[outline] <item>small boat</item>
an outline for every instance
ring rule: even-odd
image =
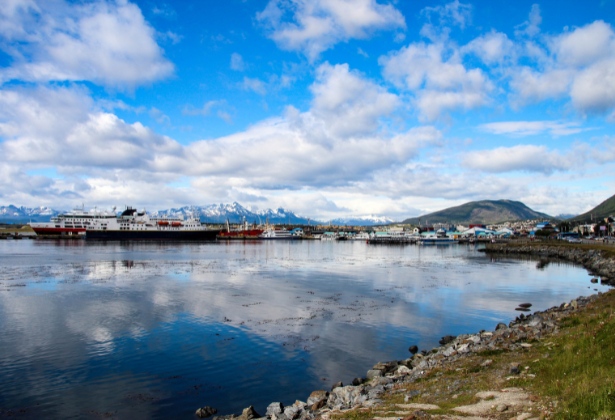
[[[348,239],[352,240],[367,241],[371,238],[370,237],[369,233],[363,231],[349,237]]]
[[[289,231],[285,229],[276,229],[268,228],[258,236],[259,239],[274,240],[286,239],[288,240],[301,239],[301,234],[296,233],[296,231]]]
[[[435,235],[424,236],[419,239],[419,243],[425,245],[444,245],[457,243],[457,240],[449,237],[444,229],[439,229]]]

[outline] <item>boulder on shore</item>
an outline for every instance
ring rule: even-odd
[[[217,413],[217,409],[214,408],[209,406],[204,406],[204,407],[197,409],[195,413],[197,417],[202,418],[206,418],[212,416]]]

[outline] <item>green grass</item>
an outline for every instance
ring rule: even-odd
[[[559,332],[532,343],[533,347],[522,351],[494,350],[468,356],[445,368],[433,369],[417,382],[401,385],[397,392],[384,396],[382,406],[372,409],[359,409],[332,415],[332,419],[350,419],[361,420],[376,417],[386,417],[385,413],[394,413],[396,404],[404,403],[404,396],[417,389],[421,392],[409,402],[436,404],[441,408],[428,413],[433,414],[454,414],[452,408],[477,402],[475,395],[478,391],[497,390],[508,387],[522,387],[537,401],[531,414],[536,417],[546,411],[550,412],[549,419],[615,419],[615,289],[604,294],[585,308],[559,321]],[[519,363],[522,371],[527,374],[510,377],[510,362]],[[489,366],[480,366],[487,359],[493,360]],[[501,418],[509,418],[505,412]]]
[[[546,396],[557,399],[560,407],[556,418],[571,419],[584,419],[615,418],[615,293],[612,291],[603,295],[599,301],[590,308],[564,320],[561,324],[561,332],[554,339],[550,357],[538,364],[535,368],[537,379],[534,385],[537,391]]]

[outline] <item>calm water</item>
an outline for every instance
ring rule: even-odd
[[[235,413],[252,404],[262,415],[270,402],[292,403],[297,399],[305,401],[313,389],[327,389],[338,380],[349,384],[355,376],[363,376],[375,362],[408,358],[410,344],[431,350],[443,335],[492,330],[498,322],[508,322],[520,313],[513,310],[520,302],[532,302],[537,311],[607,288],[592,284],[586,270],[558,262],[539,269],[536,261],[492,260],[472,247],[376,246],[360,242],[278,241],[196,244],[135,244],[7,240],[0,243],[0,415],[55,418],[98,417],[137,418],[192,418],[198,406],[215,406],[221,414]]]

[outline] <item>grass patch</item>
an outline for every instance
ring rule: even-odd
[[[536,365],[536,380],[533,385],[539,393],[557,399],[560,405],[559,414],[564,418],[586,419],[615,418],[615,290],[602,295],[592,306],[561,322],[561,333],[551,338],[553,343],[548,361]]]
[[[486,350],[479,353],[478,354],[483,357],[488,357],[501,355],[507,351],[500,349],[495,349],[493,350]]]

